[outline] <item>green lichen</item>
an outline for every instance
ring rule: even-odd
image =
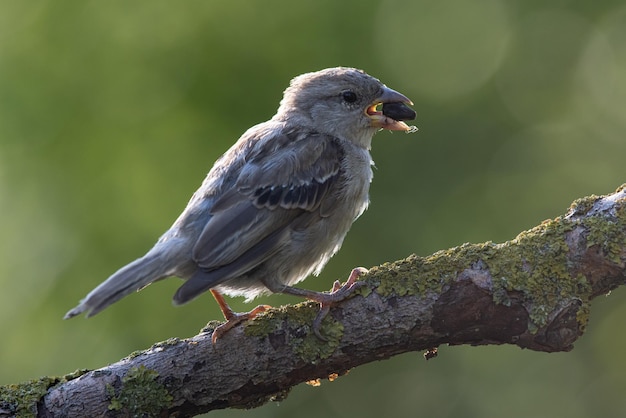
[[[601,197],[594,195],[589,196],[577,199],[571,204],[568,212],[574,215],[582,215],[586,214]]]
[[[456,279],[459,272],[471,267],[473,263],[493,254],[496,246],[491,242],[479,244],[464,244],[458,247],[439,251],[428,257],[420,257],[412,255],[403,260],[385,264],[371,269],[370,273],[377,278],[370,283],[376,288],[376,292],[384,297],[413,295],[423,297],[432,293],[439,294],[444,287]]]
[[[89,371],[87,370],[78,370],[74,372],[60,377],[44,377],[26,382],[15,384],[0,386],[0,411],[6,411],[8,415],[18,417],[35,417],[37,414],[37,403],[41,401],[42,397],[48,392],[50,388],[76,378]]]
[[[562,218],[551,219],[530,230],[521,233],[514,240],[498,245],[498,255],[485,261],[489,267],[493,280],[494,295],[508,294],[514,292],[521,296],[529,312],[530,323],[529,330],[534,333],[541,327],[547,324],[550,315],[554,309],[574,299],[581,299],[583,303],[581,309],[588,309],[585,305],[591,292],[591,286],[583,275],[572,277],[567,266],[569,247],[565,241],[566,233],[572,230],[577,224]],[[584,315],[580,314],[579,319],[584,321]],[[493,299],[501,304],[502,300]],[[586,325],[581,322],[580,327]]]
[[[588,324],[590,312],[590,306],[587,302],[587,304],[583,304],[578,310],[576,314],[576,319],[579,329],[581,332],[585,332],[587,324]]]
[[[569,248],[565,241],[566,233],[577,226],[577,221],[571,221],[561,218],[547,221],[536,227],[520,234],[513,240],[500,244],[489,242],[481,244],[464,244],[458,247],[440,251],[428,257],[412,256],[399,262],[382,265],[369,271],[377,279],[371,279],[377,293],[385,297],[413,295],[423,298],[432,295],[437,295],[460,276],[464,270],[484,266],[491,281],[484,286],[491,286],[493,301],[506,306],[511,305],[511,297],[521,298],[529,313],[529,330],[536,331],[547,324],[551,313],[560,306],[570,303],[572,299],[583,300],[578,317],[581,329],[585,326],[588,312],[588,299],[591,293],[591,286],[583,275],[572,277],[567,264]],[[598,233],[610,241],[603,246],[610,253],[617,254],[617,249],[622,242],[616,244],[618,233],[607,238],[606,234]],[[588,210],[591,206],[581,199],[577,205]]]
[[[181,341],[179,338],[175,337],[171,337],[164,341],[161,341],[153,344],[151,348],[148,350],[152,350],[164,348],[178,345]]]
[[[524,296],[531,320],[530,329],[535,330],[546,324],[551,310],[576,298],[583,302],[577,313],[577,321],[582,332],[585,328],[589,314],[588,301],[592,290],[587,278],[580,274],[574,276],[569,272],[568,259],[570,249],[565,240],[567,232],[579,227],[586,231],[587,248],[596,246],[613,263],[623,266],[624,249],[626,245],[626,199],[614,203],[616,217],[609,217],[602,213],[597,216],[585,216],[601,197],[592,196],[574,201],[569,213],[575,217],[561,217],[547,221],[532,229],[522,233],[513,240],[499,246],[497,258],[488,261],[494,284],[494,295],[517,291]]]
[[[310,316],[305,313],[306,309],[302,309],[301,304],[295,305],[282,306],[277,308],[272,308],[258,315],[253,319],[244,323],[244,333],[249,336],[256,337],[265,337],[279,330],[284,327],[284,323],[288,321],[290,325],[297,324],[305,326],[305,317]]]
[[[588,228],[587,243],[587,248],[597,246],[606,257],[612,262],[619,265],[623,265],[624,261],[622,259],[624,251],[626,247],[626,204],[619,205],[616,211],[617,216],[613,219],[607,219],[603,217],[594,217],[586,218],[583,222],[584,226]]]
[[[145,350],[136,350],[132,352],[127,356],[126,355],[126,359],[131,360],[136,358],[145,353]]]
[[[379,267],[375,267],[370,270],[371,274],[376,277],[376,281],[372,283],[376,288],[376,292],[381,295],[387,297],[391,296],[424,295],[427,290],[431,290],[437,292],[441,290],[441,287],[447,275],[447,270],[440,275],[432,269],[427,268],[430,264],[427,259],[412,255],[403,260],[399,260],[393,263],[385,263]],[[420,280],[414,280],[415,274],[419,274]]]
[[[319,360],[330,357],[339,345],[344,332],[344,328],[342,322],[334,321],[328,315],[322,323],[322,327],[321,331],[323,336],[328,340],[325,341],[321,340],[313,333],[307,333],[302,337],[298,337],[291,339],[290,344],[294,351],[300,358],[306,362],[314,364]]]
[[[619,265],[623,265],[624,260],[622,260],[624,248],[626,248],[626,199],[622,198],[614,202],[613,201],[614,215],[611,219],[604,216],[590,216],[582,218],[577,222],[589,232],[586,237],[587,241],[587,248],[596,247],[612,262]],[[575,201],[570,208],[571,214],[581,216],[587,214],[602,197],[593,195]],[[625,183],[616,190],[616,193],[622,193],[626,188]]]
[[[280,330],[289,334],[288,344],[295,353],[306,362],[314,363],[320,359],[328,358],[339,345],[344,332],[344,328],[341,322],[334,320],[332,315],[327,315],[322,322],[320,332],[328,341],[320,340],[312,331],[312,324],[319,310],[318,303],[305,302],[300,304],[273,308],[259,315],[252,320],[245,323],[244,333],[249,336],[263,337]]]
[[[37,404],[47,392],[49,388],[57,384],[58,380],[56,378],[42,377],[42,378],[21,383],[8,385],[0,387],[0,411],[8,411],[11,416],[28,417],[35,417],[37,413]]]
[[[131,368],[123,378],[121,388],[117,392],[112,385],[107,385],[106,389],[108,394],[111,398],[108,410],[123,411],[131,417],[158,416],[162,410],[167,409],[173,399],[165,387],[157,381],[159,374],[154,370],[146,368],[143,364],[139,366]]]

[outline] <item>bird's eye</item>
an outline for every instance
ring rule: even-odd
[[[348,103],[353,103],[357,100],[357,96],[353,91],[347,90],[342,92],[342,96],[345,102],[346,101]]]

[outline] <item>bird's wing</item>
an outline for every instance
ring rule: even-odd
[[[326,200],[333,199],[331,191],[337,182],[343,156],[343,149],[337,140],[331,137],[315,133],[301,134],[283,134],[276,136],[261,138],[246,151],[245,162],[233,186],[224,192],[214,203],[211,210],[212,215],[193,249],[193,258],[200,269],[181,288],[178,296],[188,300],[211,287],[251,270],[272,256],[289,237],[290,225],[297,218],[320,209]]]

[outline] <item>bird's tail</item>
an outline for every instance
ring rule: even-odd
[[[163,261],[158,255],[149,254],[123,267],[94,289],[74,308],[67,312],[63,319],[69,319],[86,311],[86,317],[93,316],[110,305],[131,293],[139,290],[153,282],[167,276],[165,267]]]

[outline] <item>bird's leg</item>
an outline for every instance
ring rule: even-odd
[[[357,289],[366,283],[356,281],[358,277],[368,272],[368,270],[362,267],[358,267],[353,269],[347,281],[342,285],[339,281],[335,281],[331,292],[319,292],[287,286],[283,286],[279,288],[275,289],[270,288],[271,292],[288,294],[303,297],[320,303],[320,309],[312,324],[312,328],[315,334],[320,340],[327,341],[327,339],[320,334],[321,323],[328,313],[331,307],[347,298]]]
[[[226,320],[227,321],[213,330],[212,339],[212,343],[215,344],[216,342],[222,335],[235,326],[247,320],[252,319],[260,313],[264,312],[272,306],[266,305],[260,305],[248,312],[242,313],[235,313],[226,302],[223,296],[217,291],[213,289],[209,290],[217,302]]]

